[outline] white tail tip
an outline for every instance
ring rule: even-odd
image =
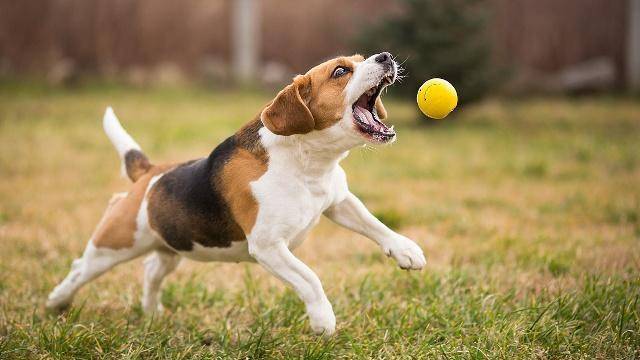
[[[116,149],[121,160],[123,169],[124,169],[124,155],[130,150],[137,150],[141,151],[139,144],[129,135],[121,125],[112,108],[107,106],[103,119],[103,127],[106,134]]]

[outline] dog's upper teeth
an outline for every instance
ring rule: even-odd
[[[371,90],[370,88],[367,92],[367,96],[368,95],[370,96],[374,94],[375,90],[373,87]]]

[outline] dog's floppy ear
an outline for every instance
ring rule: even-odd
[[[386,119],[387,117],[387,112],[383,104],[380,95],[376,100],[375,105],[375,109],[379,119],[382,120]]]
[[[267,107],[261,112],[261,119],[264,125],[272,132],[278,135],[288,136],[295,134],[302,134],[307,133],[313,130],[315,126],[315,121],[301,94],[308,94],[311,80],[306,76],[299,75],[294,78],[293,83],[285,87]]]

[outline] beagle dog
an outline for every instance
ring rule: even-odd
[[[359,55],[329,60],[296,77],[251,121],[215,148],[207,157],[178,164],[155,165],[150,162],[138,145],[122,127],[111,108],[107,108],[103,121],[104,129],[121,158],[123,170],[133,183],[128,192],[114,195],[90,239],[82,257],[73,261],[69,275],[48,295],[47,308],[60,310],[68,306],[79,288],[120,263],[151,253],[145,261],[142,307],[147,313],[162,310],[159,295],[162,280],[175,269],[181,257],[202,261],[255,261],[294,289],[304,303],[313,331],[327,335],[335,331],[335,314],[317,275],[290,251],[298,247],[322,215],[341,225],[373,240],[404,269],[421,269],[426,261],[422,251],[416,243],[390,229],[373,216],[356,196],[349,191],[345,173],[339,164],[353,148],[367,144],[385,144],[395,141],[396,132],[381,121],[388,115],[380,98],[381,91],[397,79],[398,66],[388,52],[382,52],[366,59]]]

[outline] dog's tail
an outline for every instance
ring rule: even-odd
[[[107,107],[106,111],[103,118],[103,125],[105,133],[113,144],[117,151],[122,163],[121,171],[123,176],[126,174],[131,180],[135,182],[139,178],[150,170],[152,166],[146,155],[142,152],[140,147],[136,141],[124,130],[111,107]]]

